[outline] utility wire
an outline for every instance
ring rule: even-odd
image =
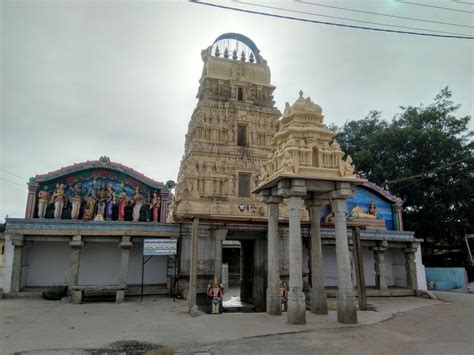
[[[10,182],[10,183],[18,186],[23,188],[27,188],[26,187],[15,182],[5,178],[1,176],[0,175],[0,179],[4,180],[5,181]]]
[[[0,168],[0,171],[2,171],[10,175],[14,176],[23,180],[29,180],[23,177],[10,172],[6,170]]]
[[[393,184],[401,182],[419,178],[420,177],[422,177],[422,179],[416,181],[419,181],[423,179],[429,177],[426,175],[434,173],[441,170],[469,159],[471,157],[465,157],[465,158],[452,162],[443,166],[437,168],[431,171],[426,172],[416,175],[400,179],[390,181],[386,181],[385,184]]]
[[[473,2],[469,2],[456,0],[452,0],[453,2],[458,3],[465,4],[469,5],[474,6],[474,3]]]
[[[299,0],[295,0],[295,2],[309,5],[336,9],[353,12],[368,14],[393,18],[409,20],[416,21],[446,25],[460,27],[470,28],[474,28],[474,26],[464,25],[446,22],[437,21],[417,18],[407,17],[375,12],[360,10],[349,8],[323,4],[316,3],[309,1]]]
[[[259,15],[283,19],[293,20],[298,21],[310,23],[321,24],[335,26],[349,28],[366,30],[382,32],[404,34],[423,36],[432,37],[442,38],[463,39],[468,39],[472,40],[474,37],[461,35],[463,36],[444,35],[428,33],[414,32],[387,29],[370,27],[358,26],[346,24],[337,23],[307,19],[295,17],[272,14],[264,12],[255,11],[244,9],[210,3],[205,2],[198,0],[188,0],[189,2],[197,4],[202,5],[241,12],[246,13]]]
[[[233,0],[235,2],[246,5],[266,8],[270,9],[279,10],[290,12],[317,16],[348,21],[378,25],[390,27],[407,29],[416,30],[426,31],[430,32],[464,36],[465,34],[458,33],[452,32],[441,31],[415,27],[408,27],[404,26],[387,24],[375,22],[360,20],[349,18],[333,16],[303,11],[294,10],[266,5],[252,3],[238,0]]]
[[[430,5],[412,2],[408,1],[400,0],[395,0],[398,2],[404,4],[419,6],[424,7],[435,8],[440,9],[457,12],[470,13],[474,13],[473,11],[471,11],[455,9],[447,7],[443,7],[434,5]]]

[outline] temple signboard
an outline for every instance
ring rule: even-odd
[[[143,256],[158,256],[177,255],[177,239],[144,239],[143,246]]]

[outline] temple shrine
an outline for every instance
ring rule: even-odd
[[[6,254],[0,272],[1,287],[8,292],[27,292],[62,283],[74,291],[84,285],[114,285],[120,288],[120,297],[137,294],[144,238],[176,238],[179,244],[174,276],[168,273],[169,261],[166,257],[153,259],[152,273],[144,276],[148,295],[173,290],[188,299],[191,315],[206,307],[210,284],[218,291],[220,279],[227,288],[238,288],[241,301],[252,305],[254,310],[280,316],[286,308],[289,324],[304,324],[306,309],[319,314],[327,314],[327,298],[337,296],[338,320],[343,323],[357,323],[355,289],[357,283],[352,230],[360,230],[360,250],[368,296],[413,295],[423,286],[424,274],[419,243],[413,232],[403,231],[402,201],[388,191],[356,175],[351,157],[345,154],[325,124],[322,108],[301,91],[292,105],[286,103],[283,114],[275,106],[269,66],[252,40],[240,34],[226,32],[201,52],[203,69],[197,92],[197,104],[190,118],[177,181],[158,182],[107,158],[73,165],[30,179],[25,219],[8,219],[5,235]],[[281,304],[282,294],[287,295],[284,308]],[[216,302],[213,309],[221,311]]]

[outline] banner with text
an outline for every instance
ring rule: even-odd
[[[143,256],[156,256],[177,255],[177,239],[144,239],[143,248]]]

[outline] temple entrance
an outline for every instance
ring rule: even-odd
[[[234,308],[240,304],[241,311],[249,310],[249,308],[256,311],[265,311],[267,270],[266,259],[267,249],[266,233],[253,231],[229,231],[226,241],[223,244],[223,263],[228,264],[229,276],[229,288],[227,293],[228,297],[224,296],[224,306],[229,309]]]

